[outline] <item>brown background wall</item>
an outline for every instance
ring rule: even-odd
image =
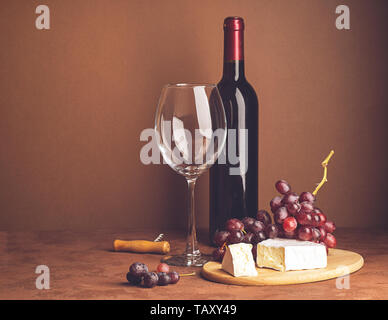
[[[51,31],[35,30],[35,7],[46,2],[27,0],[5,0],[0,5],[0,230],[69,229],[91,229],[105,227],[158,227],[185,226],[185,181],[166,166],[145,166],[140,162],[139,153],[144,143],[138,139],[142,130],[153,126],[154,113],[161,86],[169,82],[217,82],[221,77],[223,40],[222,21],[228,15],[240,15],[246,19],[246,55],[247,77],[256,89],[260,100],[260,207],[267,208],[269,200],[275,195],[273,184],[278,178],[287,179],[298,191],[311,190],[321,177],[320,163],[332,147],[336,152],[329,169],[329,181],[319,194],[320,207],[341,226],[373,226],[386,224],[387,160],[386,144],[387,98],[387,1],[279,0],[197,1],[50,0]],[[197,188],[197,212],[200,226],[206,226],[208,217],[208,175],[200,178]],[[341,3],[349,4],[351,12],[351,31],[338,31],[335,27],[335,7]]]

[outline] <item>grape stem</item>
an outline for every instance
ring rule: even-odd
[[[331,150],[331,151],[324,161],[321,164],[324,169],[324,173],[323,177],[321,181],[316,188],[312,193],[315,197],[316,195],[325,182],[327,182],[327,169],[328,163],[333,155],[334,154],[334,150]]]
[[[194,272],[190,273],[184,274],[180,274],[180,276],[192,276],[197,274]]]

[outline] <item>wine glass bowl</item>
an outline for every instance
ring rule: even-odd
[[[155,126],[157,137],[158,145],[167,164],[174,170],[186,177],[197,177],[205,171],[216,161],[224,143],[226,138],[225,132],[226,124],[226,120],[224,111],[220,96],[216,85],[208,84],[180,84],[172,85],[170,84],[163,87],[157,110]]]
[[[187,240],[186,250],[184,254],[166,259],[167,263],[174,265],[189,266],[202,266],[206,261],[199,251],[196,238],[194,207],[194,190],[196,179],[216,162],[226,142],[227,125],[225,113],[220,95],[215,84],[170,84],[163,87],[159,101],[155,119],[155,130],[156,140],[164,160],[172,169],[186,178],[189,191],[189,230]]]

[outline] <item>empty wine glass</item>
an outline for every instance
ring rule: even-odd
[[[159,101],[155,121],[155,129],[156,139],[164,160],[171,168],[186,178],[188,186],[188,231],[186,249],[183,254],[169,257],[164,261],[170,265],[185,266],[201,266],[209,260],[201,254],[197,244],[194,206],[194,189],[197,178],[215,163],[225,144],[227,129],[226,119],[221,97],[215,84],[170,84],[163,87]]]

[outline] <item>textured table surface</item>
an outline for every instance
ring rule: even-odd
[[[86,233],[65,231],[55,232],[0,232],[0,299],[252,299],[256,300],[267,299],[388,299],[388,232],[381,230],[368,230],[340,229],[335,232],[338,240],[338,248],[351,250],[359,253],[364,257],[365,263],[364,267],[349,277],[350,289],[337,289],[336,279],[308,284],[273,286],[246,287],[209,282],[201,277],[199,268],[172,268],[185,273],[196,271],[196,275],[183,277],[178,284],[147,289],[130,286],[124,279],[130,264],[137,261],[145,262],[151,270],[156,268],[161,256],[154,254],[141,254],[112,252],[113,239],[154,239],[158,232],[146,231],[125,231],[121,232],[105,230]],[[38,276],[35,272],[37,265],[48,265],[50,272],[50,290],[40,290],[36,288],[35,281]],[[166,240],[170,241],[174,253],[184,249],[184,235],[171,231],[166,233]],[[203,252],[210,253],[213,249],[202,242],[201,247]]]

